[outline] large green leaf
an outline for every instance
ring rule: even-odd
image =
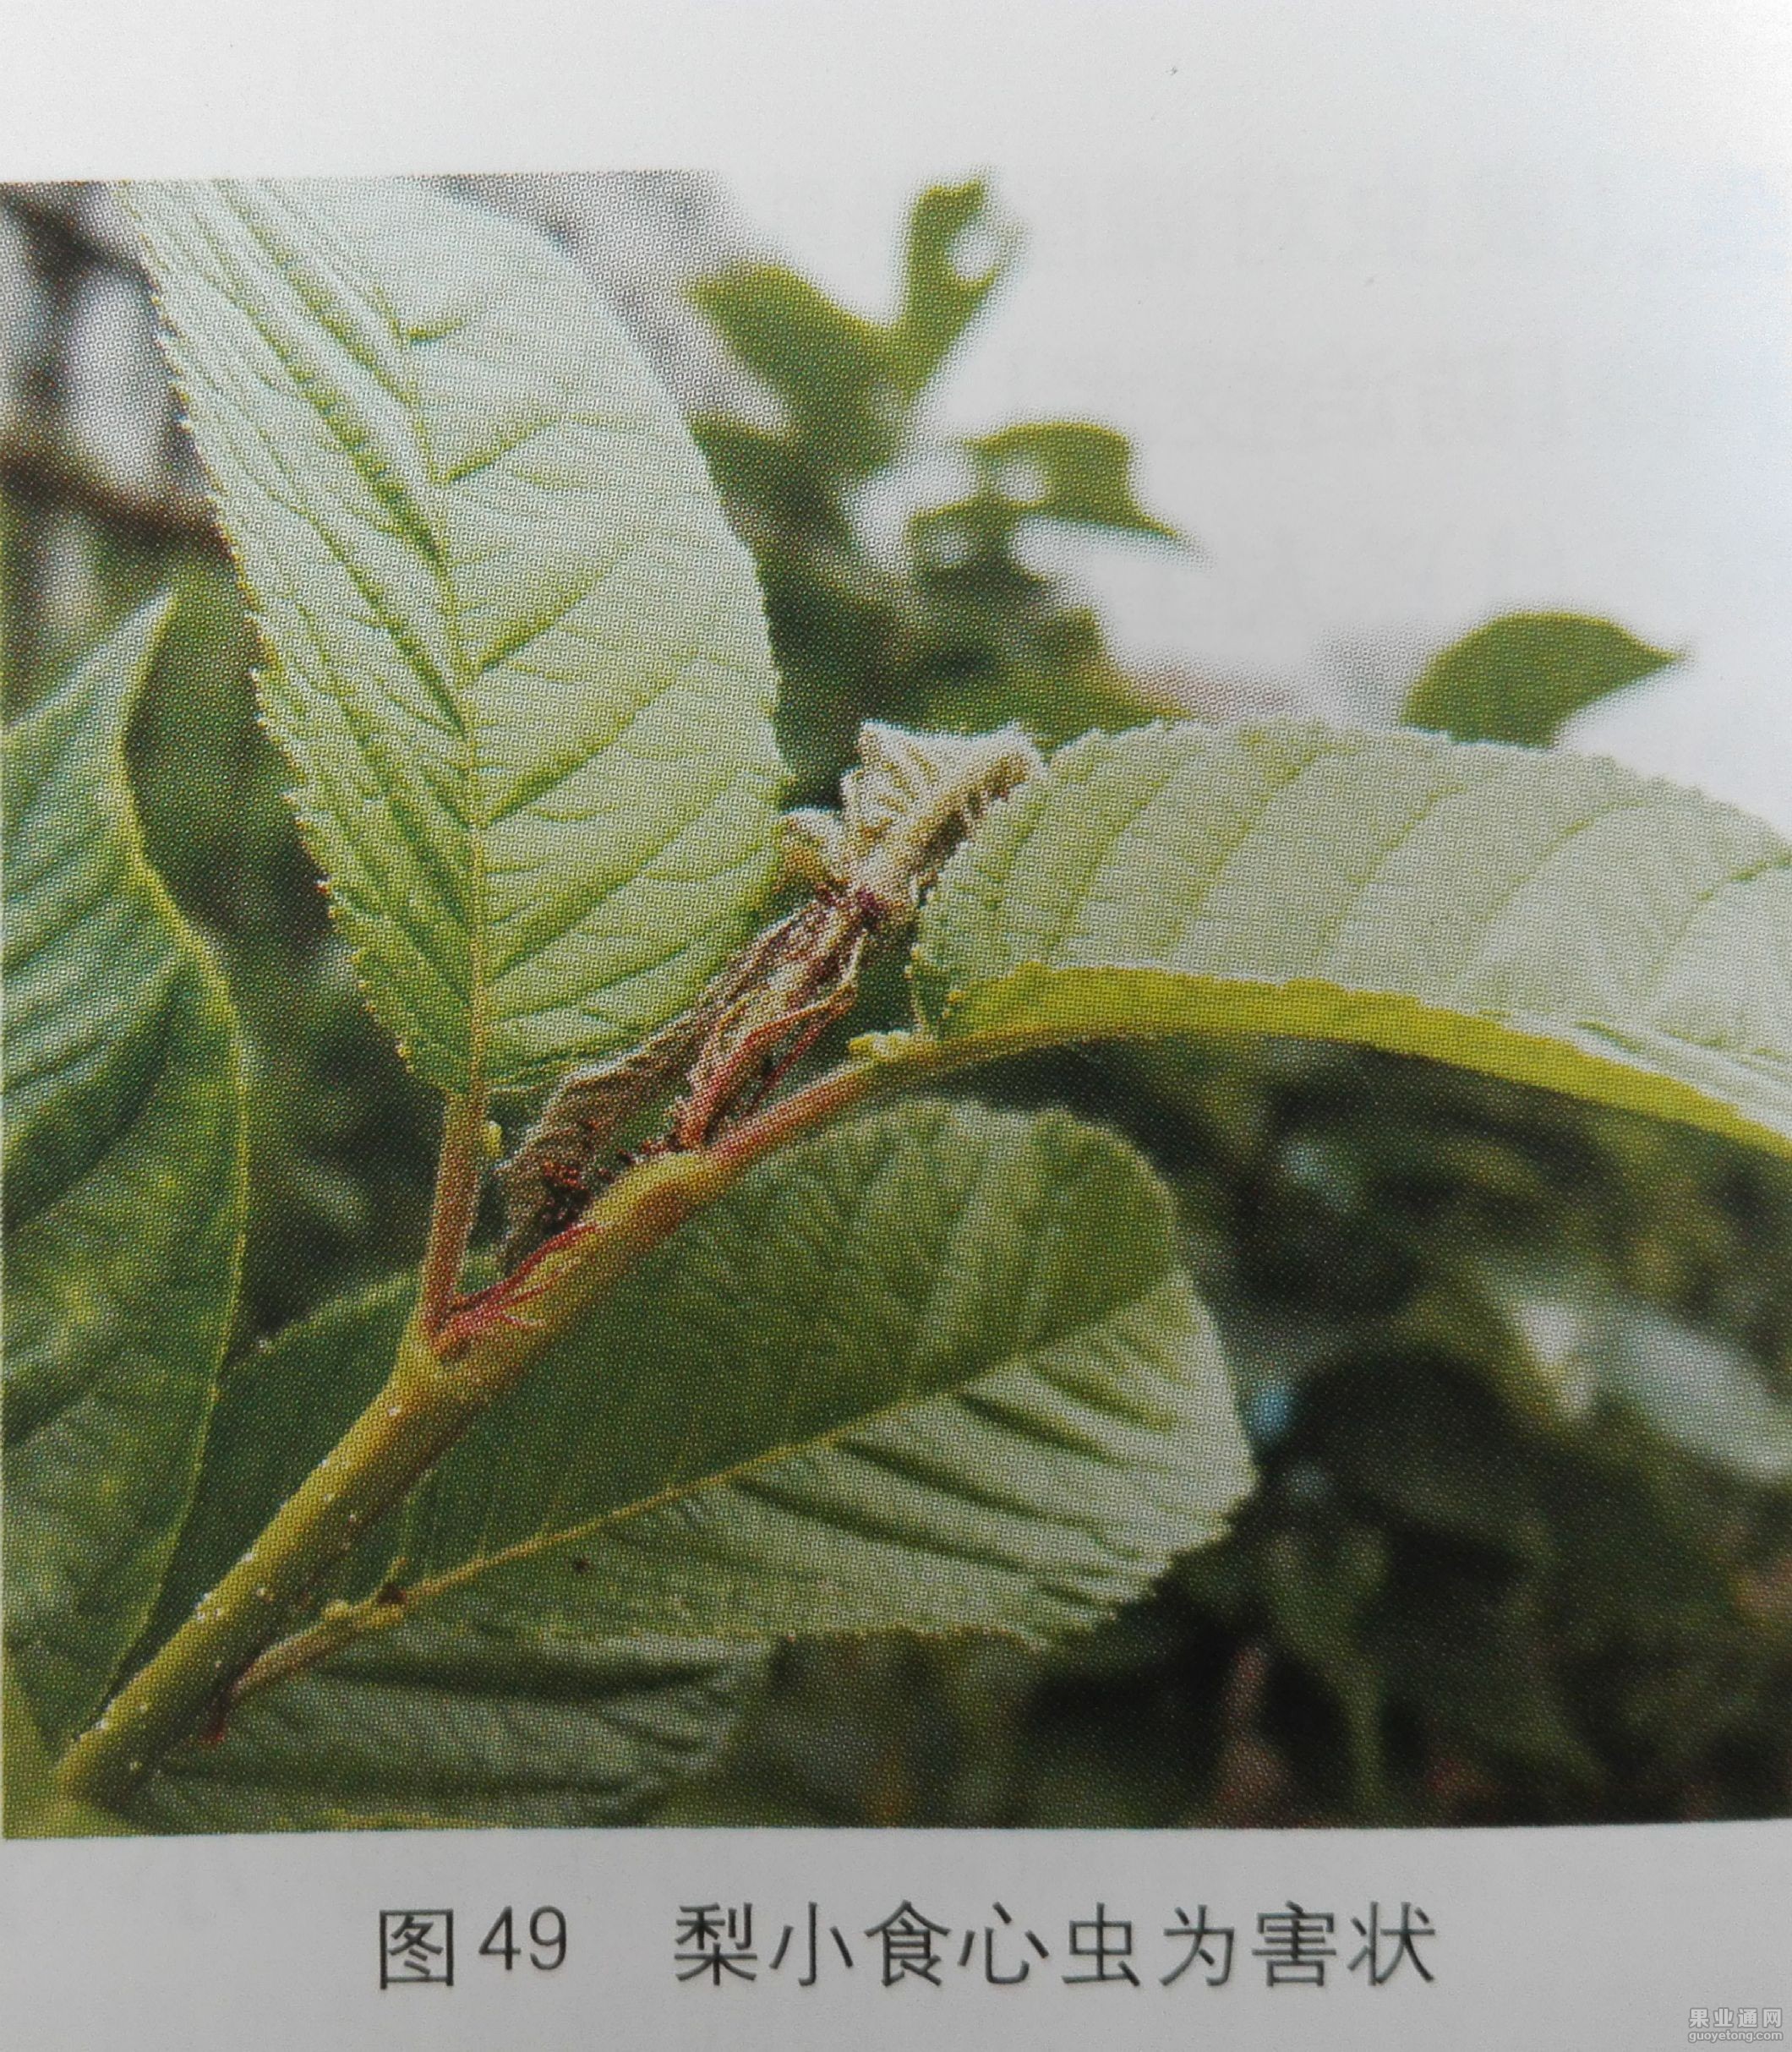
[[[1034,1121],[933,1103],[885,1112],[766,1163],[640,1268],[462,1444],[390,1533],[367,1546],[322,1596],[363,1595],[390,1578],[408,1591],[407,1618],[238,1707],[221,1744],[175,1755],[134,1814],[161,1829],[465,1821],[590,1822],[630,1814],[719,1744],[757,1670],[757,1647],[789,1631],[992,1626],[1034,1638],[1088,1622],[1139,1591],[1177,1553],[1216,1536],[1251,1472],[1212,1333],[1176,1265],[1166,1192],[1120,1143],[1059,1115]],[[221,1399],[203,1483],[172,1573],[156,1635],[175,1625],[378,1387],[409,1304],[408,1280],[328,1309],[238,1367]]]
[[[734,945],[768,881],[778,767],[768,719],[776,688],[755,581],[675,409],[565,258],[536,234],[411,183],[139,185],[129,195],[150,255],[195,436],[273,659],[263,687],[271,727],[301,773],[300,812],[373,1002],[423,1076],[451,1092],[528,1083],[578,1057],[629,1045],[690,999]]]
[[[1557,612],[1510,614],[1488,622],[1434,657],[1412,689],[1401,716],[1407,724],[1446,733],[1460,741],[1490,740],[1544,746],[1554,740],[1562,724],[1583,708],[1675,663],[1678,655],[1647,644],[1611,621]]]
[[[917,996],[926,1021],[964,1056],[1056,1040],[1194,1031],[1260,1033],[1349,1041],[1423,1056],[1706,1127],[1792,1153],[1792,850],[1767,827],[1737,810],[1603,761],[1403,734],[1352,734],[1306,723],[1239,729],[1162,726],[1075,743],[988,818],[948,865],[923,916],[915,955]]]
[[[144,860],[123,768],[123,730],[153,652],[162,615],[155,608],[140,614],[8,737],[5,756],[7,903],[7,1345],[5,1365],[6,1632],[13,1668],[51,1743],[60,1743],[90,1714],[148,1614],[193,1487],[237,1280],[243,1200],[242,1089],[234,1029],[222,985]]]
[[[580,1331],[540,1362],[517,1396],[478,1427],[420,1498],[400,1546],[415,1577],[474,1567],[444,1607],[482,1621],[755,1639],[791,1632],[980,1627],[1040,1639],[1090,1622],[1143,1591],[1174,1555],[1213,1539],[1249,1482],[1250,1467],[1216,1341],[1177,1263],[1169,1194],[1121,1143],[1059,1114],[1033,1119],[924,1102],[872,1116],[766,1162],[632,1274]]]

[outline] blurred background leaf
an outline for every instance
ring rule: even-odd
[[[1456,739],[1547,745],[1574,713],[1671,665],[1679,659],[1675,653],[1649,646],[1614,622],[1557,612],[1511,614],[1493,621],[1464,636],[1430,660],[1413,685],[1403,709],[1405,723],[1451,734]]]
[[[1065,740],[1094,725],[1127,726],[1166,708],[1122,673],[1094,616],[1066,581],[1030,567],[1023,548],[1029,524],[1041,521],[1166,543],[1175,537],[1135,501],[1125,438],[1087,422],[1020,423],[986,436],[952,440],[929,430],[930,389],[1013,262],[1016,237],[997,221],[986,187],[979,181],[924,191],[910,210],[900,263],[903,292],[897,318],[885,325],[845,309],[785,267],[745,263],[695,285],[691,296],[771,400],[772,424],[745,411],[702,411],[692,423],[737,526],[757,558],[784,684],[782,736],[806,803],[826,800],[852,758],[854,734],[865,718],[972,729],[1020,717],[1045,743]],[[911,507],[893,546],[876,547],[870,529],[901,501],[899,471],[922,460],[958,475],[970,488],[942,505]],[[964,248],[981,239],[989,255],[966,262]]]

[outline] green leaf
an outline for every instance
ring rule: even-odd
[[[1408,696],[1401,718],[1408,725],[1441,731],[1461,741],[1488,740],[1547,746],[1570,717],[1598,701],[1680,661],[1680,654],[1649,646],[1613,622],[1565,612],[1509,614],[1483,625],[1442,651],[1427,665]]]
[[[1302,1502],[1342,1502],[1384,1529],[1390,1567],[1385,1589],[1360,1635],[1386,1698],[1462,1741],[1548,1777],[1589,1785],[1642,1744],[1698,1749],[1746,1701],[1749,1669],[1772,1641],[1773,1624],[1750,1596],[1739,1563],[1750,1544],[1746,1498],[1709,1471],[1688,1466],[1626,1419],[1596,1412],[1568,1427],[1534,1383],[1549,1372],[1527,1360],[1525,1336],[1512,1333],[1513,1356],[1490,1377],[1480,1348],[1455,1358],[1433,1319],[1438,1345],[1412,1351],[1372,1340],[1365,1353],[1351,1347],[1305,1392],[1283,1467],[1284,1489],[1299,1475]]]
[[[558,1631],[676,1633],[736,1639],[893,1627],[998,1629],[1035,1640],[1089,1624],[1145,1589],[1176,1554],[1211,1541],[1250,1482],[1250,1466],[1216,1338],[1177,1263],[1169,1193],[1121,1143],[1061,1115],[1028,1118],[926,1102],[872,1116],[765,1162],[629,1276],[580,1331],[543,1359],[514,1399],[484,1420],[421,1494],[400,1545],[415,1578],[453,1577],[445,1607],[488,1624],[519,1618]]]
[[[1015,239],[1012,233],[992,233],[989,262],[978,269],[965,263],[964,240],[976,228],[989,229],[989,192],[983,180],[973,180],[959,185],[930,187],[919,194],[911,210],[904,257],[904,287],[901,310],[888,335],[888,347],[902,391],[910,400],[919,397],[959,337],[1006,274],[1013,259]]]
[[[948,865],[922,917],[915,958],[917,1001],[953,1060],[1062,1040],[1188,1032],[1254,1033],[1347,1041],[1419,1056],[1702,1127],[1792,1154],[1792,854],[1776,833],[1745,814],[1608,762],[1401,734],[1350,734],[1310,723],[1254,728],[1156,727],[1074,744],[990,816]]]
[[[281,1505],[352,1424],[388,1375],[415,1296],[415,1278],[407,1274],[371,1290],[337,1300],[227,1367],[210,1427],[199,1482],[139,1656],[145,1657],[180,1625],[227,1569],[249,1547]],[[384,1578],[392,1552],[390,1538],[376,1536],[339,1580],[361,1591]]]
[[[650,1258],[451,1454],[389,1535],[369,1543],[325,1596],[402,1584],[411,1615],[238,1708],[221,1744],[177,1754],[133,1814],[158,1829],[369,1822],[596,1821],[637,1811],[669,1778],[696,1771],[724,1738],[768,1640],[789,1632],[991,1626],[1035,1639],[1093,1621],[1153,1580],[1174,1554],[1215,1537],[1251,1476],[1212,1331],[1176,1266],[1167,1193],[1122,1145],[1058,1114],[1035,1121],[932,1103],[885,1112],[768,1161]],[[228,1384],[157,1631],[172,1628],[380,1384],[412,1286],[406,1278],[297,1326],[238,1368]]]
[[[903,444],[905,410],[893,372],[885,330],[842,307],[800,275],[779,265],[743,264],[692,287],[691,297],[746,366],[769,387],[782,404],[809,463],[833,482],[862,478],[891,462]]]
[[[1353,1803],[1360,1815],[1389,1821],[1387,1777],[1382,1728],[1385,1705],[1376,1665],[1363,1646],[1363,1619],[1387,1576],[1386,1548],[1374,1529],[1348,1523],[1337,1531],[1317,1531],[1293,1524],[1269,1536],[1257,1564],[1272,1632],[1277,1642],[1320,1678],[1336,1705],[1343,1722]]]
[[[743,263],[692,286],[690,295],[746,367],[772,391],[785,412],[785,434],[775,437],[740,423],[705,423],[702,430],[734,488],[787,517],[799,505],[834,528],[827,504],[833,490],[886,467],[903,450],[915,402],[1007,269],[1013,237],[998,236],[991,263],[979,272],[961,270],[957,256],[964,236],[984,221],[987,188],[975,182],[923,190],[911,210],[904,260],[903,301],[895,320],[883,325],[844,308],[802,276],[779,264]]]
[[[138,1826],[167,1832],[480,1826],[593,1826],[637,1819],[669,1786],[709,1766],[753,1691],[760,1662],[734,1648],[685,1640],[617,1642],[423,1618],[348,1649],[328,1663],[241,1705],[222,1743],[178,1751],[148,1783],[131,1811]]]
[[[452,1093],[529,1083],[579,1058],[629,1045],[689,1001],[731,949],[768,882],[778,765],[768,720],[776,685],[751,564],[728,530],[696,449],[669,400],[565,258],[535,233],[405,181],[139,185],[132,190],[194,434],[273,661],[262,684],[270,724],[301,775],[300,813],[373,1004],[424,1078]]]
[[[909,521],[906,534],[920,574],[961,584],[968,578],[991,581],[991,595],[1010,614],[1022,593],[1043,594],[1047,582],[1014,556],[1015,537],[1028,521],[1041,519],[1176,540],[1176,531],[1147,514],[1137,501],[1130,482],[1131,446],[1125,435],[1086,422],[1027,423],[963,444],[973,459],[977,487],[968,498],[918,511]]]
[[[757,1684],[762,1661],[736,1646],[602,1641],[537,1629],[526,1618],[502,1629],[420,1617],[238,1707],[223,1744],[178,1752],[133,1805],[138,1826],[170,1831],[339,1828],[345,1826],[563,1825],[619,1822],[639,1815],[671,1782],[709,1765]],[[142,1652],[164,1640],[257,1535],[385,1381],[415,1292],[408,1275],[324,1308],[234,1366],[218,1402],[198,1492]],[[401,1568],[391,1531],[374,1536],[317,1595],[368,1593]]]
[[[222,985],[145,861],[124,772],[123,730],[152,657],[163,614],[145,610],[8,737],[5,755],[7,905],[7,1344],[4,1379],[7,1640],[14,1671],[50,1742],[61,1743],[98,1707],[115,1669],[146,1619],[193,1488],[236,1286],[244,1198],[242,1085],[234,1026]]]
[[[1162,539],[1176,540],[1176,531],[1148,514],[1138,503],[1130,478],[1132,449],[1127,436],[1095,423],[1067,421],[1022,423],[970,442],[991,488],[1020,515],[1108,529],[1140,532]]]
[[[1434,1565],[1407,1562],[1392,1585],[1369,1644],[1390,1701],[1459,1745],[1467,1743],[1522,1765],[1546,1788],[1553,1782],[1597,1783],[1601,1766],[1584,1733],[1550,1629],[1553,1621],[1538,1569],[1522,1571],[1502,1585]],[[1572,1593],[1561,1606],[1573,1614]]]
[[[128,1828],[123,1820],[97,1808],[64,1796],[53,1780],[54,1763],[20,1687],[8,1672],[3,1679],[3,1717],[0,1717],[0,1772],[3,1772],[3,1787],[0,1787],[0,1831],[11,1838],[118,1835]]]

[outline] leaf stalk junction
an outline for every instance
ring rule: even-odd
[[[860,734],[860,765],[843,781],[841,812],[791,814],[786,822],[788,866],[808,894],[734,958],[690,1010],[620,1061],[566,1077],[500,1174],[509,1212],[499,1280],[468,1295],[456,1295],[480,1199],[486,1106],[479,1091],[448,1102],[430,1225],[415,1305],[385,1385],[253,1543],[71,1747],[57,1771],[67,1794],[117,1809],[171,1749],[193,1738],[220,1738],[238,1702],[310,1667],[362,1636],[396,1627],[454,1576],[407,1589],[391,1580],[360,1602],[334,1601],[298,1625],[320,1584],[558,1339],[576,1325],[619,1278],[768,1154],[951,1061],[923,1033],[891,1035],[805,1086],[777,1096],[778,1087],[852,1004],[867,949],[905,925],[952,850],[992,804],[1013,790],[1039,763],[1032,746],[1016,729],[975,737],[915,735],[871,723]],[[644,1143],[621,1149],[630,1122],[658,1108],[663,1122]]]

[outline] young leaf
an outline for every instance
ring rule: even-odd
[[[576,1333],[543,1358],[516,1395],[484,1420],[420,1495],[397,1546],[419,1591],[444,1576],[443,1610],[471,1620],[595,1635],[635,1631],[754,1640],[793,1632],[980,1627],[1040,1639],[1090,1623],[1147,1587],[1175,1554],[1211,1541],[1250,1483],[1250,1465],[1216,1341],[1177,1264],[1168,1193],[1123,1144],[1061,1114],[1029,1119],[941,1103],[914,1103],[869,1117],[767,1160],[633,1272]]]
[[[917,997],[926,1022],[965,1057],[1057,1040],[1185,1032],[1258,1033],[1343,1040],[1423,1056],[1707,1127],[1792,1154],[1792,850],[1766,826],[1733,809],[1606,762],[1401,734],[1361,735],[1291,723],[1251,729],[1161,726],[1075,743],[992,815],[948,865],[922,917],[915,959]]]
[[[742,362],[775,396],[788,417],[789,434],[781,439],[741,423],[707,422],[702,429],[730,485],[772,503],[784,518],[812,498],[817,483],[828,493],[886,466],[902,451],[915,403],[1007,269],[1013,237],[997,232],[986,268],[970,276],[956,260],[963,238],[986,221],[987,188],[976,182],[923,190],[911,210],[904,253],[902,303],[894,321],[884,325],[846,309],[803,276],[780,265],[744,263],[693,285],[690,296]]]
[[[1132,451],[1126,436],[1097,424],[1066,421],[1022,423],[963,445],[974,461],[976,484],[970,496],[917,512],[908,524],[908,539],[919,571],[952,582],[985,581],[1010,605],[1021,590],[1042,591],[1046,581],[1020,565],[1015,553],[1016,538],[1028,521],[1047,520],[1175,541],[1176,531],[1149,515],[1136,499],[1130,478]]]
[[[237,1280],[243,1203],[242,1089],[234,1025],[221,982],[144,860],[123,767],[123,731],[154,651],[162,614],[142,612],[8,737],[5,751],[8,1032],[6,1042],[8,1340],[4,1379],[7,1642],[12,1667],[50,1742],[57,1744],[90,1716],[148,1615],[192,1491]]]
[[[890,462],[900,450],[906,426],[885,330],[841,306],[804,277],[780,265],[740,264],[691,287],[691,297],[746,366],[776,395],[819,472],[835,485],[865,477]],[[751,433],[737,452],[768,457],[767,441]]]
[[[1492,740],[1543,746],[1554,742],[1563,723],[1583,708],[1677,662],[1678,654],[1650,646],[1610,621],[1560,612],[1511,614],[1489,622],[1434,657],[1412,688],[1401,716],[1407,725],[1444,732],[1461,741]]]
[[[778,765],[768,720],[776,687],[756,584],[675,409],[566,259],[538,235],[408,182],[148,184],[131,189],[197,441],[273,659],[263,685],[270,723],[301,775],[300,810],[373,1003],[423,1077],[452,1094],[523,1083],[635,1041],[688,1001],[730,950],[768,881]]]

